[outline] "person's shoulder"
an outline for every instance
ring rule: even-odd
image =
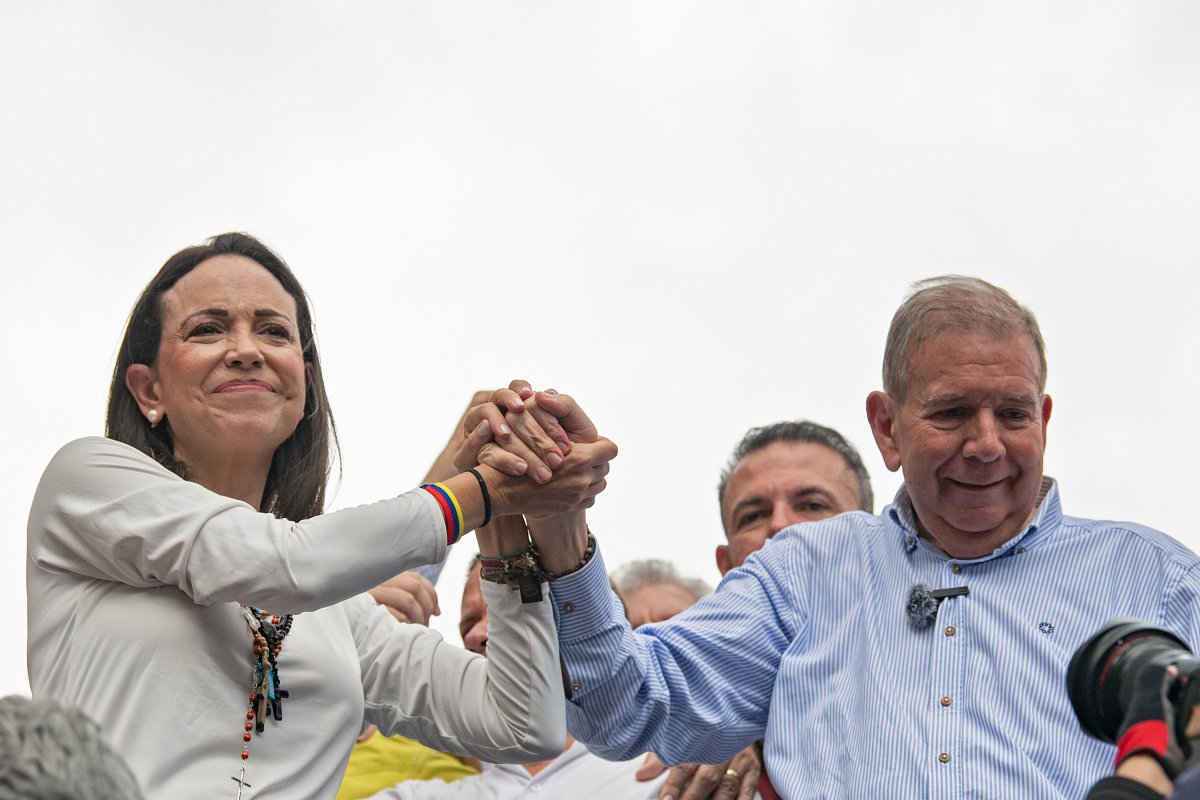
[[[777,536],[787,533],[791,534],[816,535],[833,530],[839,530],[849,532],[869,532],[883,527],[885,523],[882,516],[858,510],[852,510],[819,520],[797,523],[781,531]]]
[[[769,539],[767,543],[797,547],[824,549],[837,549],[845,546],[848,540],[867,539],[876,536],[886,528],[886,520],[881,516],[862,511],[849,511],[821,520],[799,523],[784,529]]]
[[[1062,529],[1072,535],[1086,537],[1096,543],[1098,539],[1112,542],[1124,552],[1140,549],[1155,553],[1162,557],[1188,567],[1200,563],[1200,558],[1191,550],[1169,534],[1136,522],[1073,517],[1063,516]]]
[[[1186,571],[1200,563],[1200,558],[1187,547],[1168,534],[1146,525],[1129,521],[1080,517],[1063,513],[1058,482],[1053,480],[1041,503],[1035,522],[1044,532],[1031,547],[1046,547],[1049,552],[1067,554],[1071,557],[1095,564],[1119,564],[1122,569],[1157,569],[1170,563]]]
[[[832,574],[836,565],[851,564],[858,568],[868,561],[892,557],[888,541],[902,541],[890,529],[885,518],[862,511],[850,511],[822,520],[800,523],[781,530],[765,542],[762,547],[747,559],[747,565],[753,561],[775,576],[777,580],[789,583],[803,574],[808,574],[815,565],[821,565],[821,571]]]
[[[171,474],[146,454],[127,444],[102,436],[89,436],[70,441],[61,447],[50,460],[43,474],[43,483],[55,483],[62,482],[73,483],[85,480],[91,470],[118,467],[131,468]]]
[[[90,436],[70,441],[59,449],[47,464],[39,481],[31,508],[31,520],[41,513],[53,513],[65,498],[103,497],[115,490],[125,491],[166,481],[182,481],[179,477],[142,452],[126,444],[102,436]]]
[[[128,444],[103,436],[87,436],[70,441],[63,445],[51,459],[51,466],[62,463],[75,464],[86,464],[97,460],[114,459],[127,459],[155,463],[150,457]]]

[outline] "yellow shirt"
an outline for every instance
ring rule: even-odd
[[[447,782],[477,774],[476,770],[455,756],[429,748],[413,740],[400,736],[386,737],[377,733],[354,747],[342,783],[335,800],[360,800],[405,780],[441,779]]]

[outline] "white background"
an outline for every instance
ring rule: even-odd
[[[882,505],[899,483],[881,464],[864,417],[863,399],[877,384],[886,324],[912,280],[951,271],[980,275],[1007,288],[1039,314],[1050,349],[1049,391],[1056,397],[1046,469],[1061,480],[1067,514],[1140,520],[1196,546],[1198,344],[1194,288],[1200,232],[1200,5],[1193,2],[1030,2],[608,2],[24,2],[0,0],[0,255],[5,456],[0,462],[0,694],[25,691],[24,525],[29,501],[44,463],[68,439],[101,432],[109,374],[127,312],[139,290],[171,252],[223,230],[248,230],[286,257],[311,293],[346,463],[333,508],[396,494],[416,484],[473,391],[521,377],[574,394],[622,451],[592,519],[612,567],[636,557],[662,556],[715,583],[714,547],[722,538],[714,489],[721,464],[747,426],[803,416],[840,428],[865,454]],[[453,639],[466,549],[460,548],[442,583],[443,627]]]

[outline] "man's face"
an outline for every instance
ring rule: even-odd
[[[465,648],[470,651],[486,656],[486,647],[488,636],[488,618],[487,607],[482,594],[481,587],[480,568],[478,564],[471,571],[464,586],[459,627]]]
[[[880,391],[868,397],[868,413],[875,437],[889,470],[901,469],[923,535],[952,557],[971,558],[986,555],[1017,534],[1032,516],[1040,488],[1047,425],[1051,410],[1051,397],[1039,394],[1040,371],[1035,345],[1027,334],[1001,335],[950,330],[920,342],[910,355],[911,380],[902,403]]]
[[[749,454],[738,463],[726,485],[722,513],[728,544],[718,546],[716,555],[719,568],[723,574],[740,565],[778,531],[797,523],[824,519],[860,507],[857,477],[843,457],[826,446],[814,443],[777,441]]]

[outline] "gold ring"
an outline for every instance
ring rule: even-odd
[[[735,769],[730,768],[725,770],[725,777],[729,777],[731,776],[735,779],[740,779],[740,774]]]

